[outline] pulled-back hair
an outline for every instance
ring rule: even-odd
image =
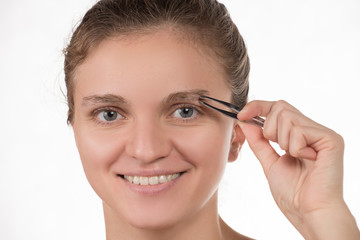
[[[85,59],[91,50],[97,46],[103,40],[110,37],[139,33],[138,34],[150,33],[160,27],[165,26],[169,26],[182,32],[212,50],[218,58],[218,62],[223,66],[228,79],[227,80],[232,92],[232,102],[242,108],[246,104],[249,87],[248,78],[250,67],[249,60],[245,44],[237,28],[231,19],[227,10],[223,4],[219,3],[215,0],[100,0],[86,13],[81,22],[74,32],[69,44],[64,50],[65,59],[64,63],[65,81],[67,89],[67,99],[69,108],[68,113],[68,123],[73,123],[74,105],[74,75],[76,69]]]

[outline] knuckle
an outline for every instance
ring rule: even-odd
[[[338,141],[343,142],[344,141],[343,137],[339,134],[337,132],[333,131],[334,138]]]
[[[272,129],[268,127],[264,127],[263,134],[264,137],[268,140],[275,142],[277,142],[277,137],[276,132]]]
[[[289,146],[289,151],[291,155],[296,157],[299,156],[301,150],[301,146],[302,147],[300,143],[302,142],[302,127],[297,126],[293,126],[291,130],[291,131],[290,135],[292,140],[291,139],[291,143]]]
[[[300,156],[300,153],[301,149],[296,147],[290,147],[289,150],[291,156],[296,157]]]
[[[288,146],[287,142],[281,141],[279,141],[279,145],[282,150],[286,151],[290,150],[288,148]]]
[[[281,109],[278,114],[279,115],[277,116],[283,120],[285,120],[290,119],[293,114],[290,110],[286,109]]]
[[[265,127],[263,131],[263,135],[266,139],[270,139],[272,136],[271,130],[270,129]]]
[[[296,125],[292,127],[291,131],[293,132],[290,134],[296,138],[299,138],[303,131],[303,127]]]
[[[339,145],[340,143],[343,148],[345,144],[344,138],[340,135],[338,134],[336,134],[338,139]]]
[[[275,105],[276,108],[282,109],[289,105],[285,100],[280,100],[276,101],[274,105]]]
[[[333,130],[331,136],[334,142],[334,145],[340,148],[344,148],[345,144],[344,138],[339,134],[334,131]]]

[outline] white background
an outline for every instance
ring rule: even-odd
[[[72,29],[95,1],[85,0],[45,0],[23,1],[0,0],[0,239],[8,240],[19,239],[53,240],[74,239],[105,239],[105,235],[101,202],[86,181],[74,142],[72,129],[66,125],[66,105],[60,89],[64,88],[62,67],[63,59],[61,51],[69,39]],[[344,197],[357,220],[360,221],[360,170],[359,147],[360,91],[360,0],[318,0],[312,1],[276,0],[272,1],[262,0],[223,0],[246,41],[251,59],[251,83],[250,100],[257,99],[272,100],[285,99],[313,119],[335,130],[343,136],[346,144],[345,157]],[[245,144],[240,159],[235,163],[229,164],[224,180],[220,187],[220,213],[231,226],[243,234],[259,239],[303,239],[281,213],[273,201],[259,163]]]

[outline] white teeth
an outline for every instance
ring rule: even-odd
[[[167,179],[165,175],[162,175],[158,177],[159,182],[162,183],[166,183],[167,181]]]
[[[155,185],[159,183],[158,178],[158,176],[153,176],[155,177],[150,177],[149,180],[149,184],[151,185]]]
[[[168,182],[174,180],[180,176],[180,173],[176,173],[176,174],[167,175],[153,176],[149,177],[141,176],[128,176],[124,175],[124,179],[125,179],[131,183],[138,185],[154,185]]]
[[[145,177],[140,177],[140,185],[148,185],[149,181],[149,178]]]
[[[140,177],[136,176],[134,176],[133,179],[133,183],[135,184],[139,184],[140,182]]]
[[[132,176],[124,176],[124,178],[130,182],[133,182],[134,177]]]

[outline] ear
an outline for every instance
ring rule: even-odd
[[[233,162],[237,159],[242,146],[244,144],[245,140],[245,136],[240,127],[237,122],[236,124],[235,122],[232,134],[230,149],[229,153],[228,162]]]

